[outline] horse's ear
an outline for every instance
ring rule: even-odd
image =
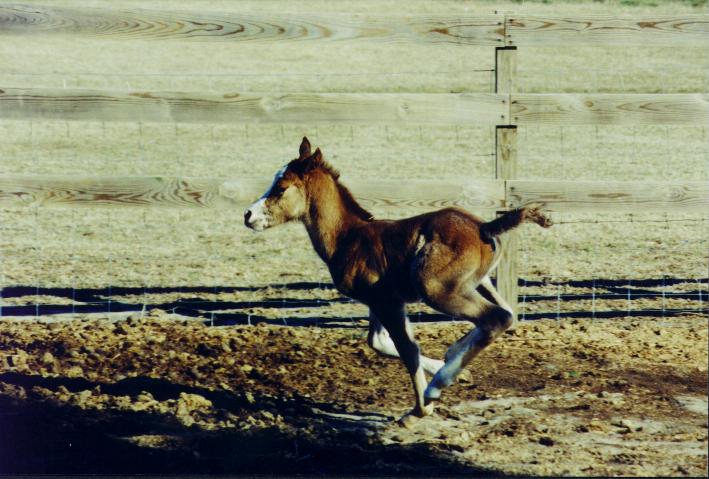
[[[319,147],[318,147],[312,155],[311,160],[315,164],[323,162],[322,153]]]
[[[311,145],[307,137],[303,137],[299,150],[299,159],[304,159],[310,156],[311,154]]]
[[[302,175],[308,173],[323,164],[323,159],[321,150],[318,147],[313,153],[309,155],[302,158],[297,159],[291,162],[289,167],[295,174]]]

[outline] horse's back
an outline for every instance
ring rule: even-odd
[[[333,279],[341,293],[362,301],[376,284],[390,291],[395,291],[403,301],[415,301],[419,296],[417,282],[412,276],[417,276],[416,271],[425,264],[429,267],[438,268],[447,263],[463,262],[467,267],[475,269],[490,262],[493,250],[481,240],[478,226],[483,223],[482,219],[460,208],[447,208],[399,220],[375,220],[350,232],[331,268]]]
[[[480,235],[480,225],[484,223],[484,220],[463,209],[451,207],[429,213],[421,225],[421,233],[425,238],[427,242],[434,241],[440,242],[462,252],[470,248],[477,249],[481,247],[483,242]]]
[[[460,208],[448,208],[431,213],[420,226],[423,240],[419,242],[417,254],[412,263],[411,277],[416,288],[421,291],[434,284],[445,289],[458,284],[462,281],[477,283],[487,274],[495,262],[495,245],[484,241],[480,233],[480,227],[484,220]]]

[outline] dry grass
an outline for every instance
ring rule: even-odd
[[[294,155],[300,135],[306,134],[347,177],[403,179],[407,178],[494,177],[492,128],[341,125],[243,125],[157,124],[122,122],[0,121],[0,155],[3,173],[34,174],[171,175],[237,177],[243,175],[268,177]],[[450,45],[419,46],[372,43],[291,43],[262,46],[232,43],[116,41],[67,37],[10,37],[0,42],[0,84],[9,87],[50,87],[151,90],[354,91],[411,91],[415,92],[490,91],[492,74],[493,61],[493,49]],[[257,236],[241,226],[241,211],[81,210],[1,210],[2,285],[248,285],[303,281],[327,281],[327,273],[311,251],[302,229],[292,224]],[[556,221],[614,221],[600,224],[560,224],[548,231],[527,228],[523,243],[521,273],[526,279],[596,278],[705,277],[708,244],[706,221],[674,222],[702,217],[639,212],[634,215],[560,215]],[[520,178],[615,180],[709,180],[706,126],[688,127],[523,127],[520,132]],[[520,91],[682,92],[706,91],[709,50],[700,48],[530,48],[519,51]],[[701,11],[685,3],[630,7],[616,2],[600,3],[432,2],[336,2],[309,0],[292,9],[300,12],[451,13],[529,12],[559,15],[604,14],[654,15],[695,13]],[[211,2],[210,11],[282,12],[283,2]],[[150,9],[203,10],[200,3],[151,2]],[[419,211],[378,209],[379,216],[399,217]],[[142,2],[120,1],[112,7],[142,7]],[[78,5],[73,1],[57,1],[53,5]]]

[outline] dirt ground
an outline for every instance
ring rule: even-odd
[[[0,473],[206,473],[468,475],[707,476],[707,270],[709,239],[707,212],[655,211],[553,213],[554,228],[525,227],[519,237],[520,315],[527,318],[469,366],[469,375],[446,391],[436,412],[409,430],[395,423],[413,404],[410,382],[400,362],[379,357],[366,346],[366,308],[338,296],[300,225],[288,225],[258,236],[242,226],[242,209],[0,208]],[[349,179],[494,179],[494,127],[336,124],[193,124],[3,119],[0,123],[0,174],[34,175],[199,176],[262,178],[266,187],[275,172],[294,155],[305,133]],[[196,92],[490,92],[493,88],[494,48],[395,43],[295,42],[263,46],[238,43],[131,41],[91,38],[4,35],[0,47],[0,83],[3,87]],[[709,179],[707,128],[703,125],[564,125],[519,126],[519,179],[606,181],[699,181]],[[556,46],[519,49],[518,92],[681,93],[706,92],[709,49],[700,47]],[[496,11],[554,16],[680,16],[706,11],[702,2],[604,1],[583,2],[307,0],[287,7],[302,12],[475,15]],[[424,352],[437,357],[470,326],[444,320],[425,307],[412,305],[409,310]],[[208,10],[229,13],[283,13],[283,0],[214,1]],[[203,2],[116,0],[110,8],[203,11]],[[430,205],[391,208],[366,204],[378,218],[399,218],[428,211]],[[103,1],[56,0],[54,6],[107,8]]]
[[[687,316],[670,319],[632,318],[608,321],[576,319],[525,321],[506,334],[468,367],[470,374],[446,391],[434,415],[405,430],[394,421],[412,405],[410,381],[398,361],[379,357],[365,345],[366,326],[363,320],[341,328],[283,327],[274,325],[207,327],[202,322],[156,310],[117,321],[109,316],[51,321],[5,319],[0,324],[1,473],[123,473],[195,473],[434,474],[700,476],[707,473],[707,317]],[[416,332],[425,353],[440,357],[447,346],[470,327],[463,322],[417,324]]]

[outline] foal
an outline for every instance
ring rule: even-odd
[[[499,260],[500,246],[498,236],[528,220],[547,228],[552,222],[536,208],[522,208],[511,211],[490,222],[485,222],[462,209],[448,208],[397,221],[375,219],[357,203],[347,188],[338,181],[339,175],[323,158],[319,148],[312,152],[308,138],[303,138],[297,159],[290,162],[277,173],[271,186],[245,213],[245,226],[258,231],[293,220],[301,221],[305,226],[316,252],[327,265],[334,283],[340,292],[367,305],[370,311],[369,345],[381,354],[401,358],[412,379],[416,398],[415,408],[400,420],[405,426],[434,411],[432,402],[439,398],[443,388],[452,384],[464,366],[514,322],[512,311],[493,287],[488,276]],[[444,313],[471,321],[477,326],[448,348],[444,362],[422,356],[405,312],[405,304],[419,300]],[[434,376],[427,385],[424,371]]]

